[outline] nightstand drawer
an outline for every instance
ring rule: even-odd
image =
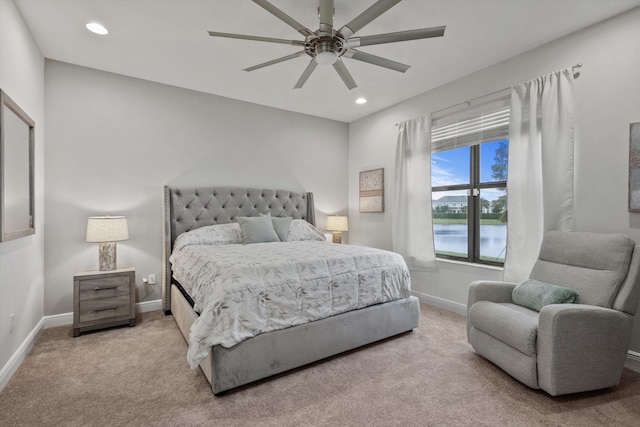
[[[79,295],[80,301],[83,301],[97,299],[110,298],[129,295],[130,279],[126,276],[121,276],[119,277],[113,277],[98,279],[87,279],[79,281]]]
[[[110,298],[104,298],[85,301],[80,301],[80,323],[88,322],[110,318],[117,318],[123,316],[127,316],[131,314],[130,298],[128,292],[127,295]]]

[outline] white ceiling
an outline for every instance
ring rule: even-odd
[[[209,37],[206,30],[302,40],[302,36],[292,28],[249,0],[14,0],[45,57],[56,60],[283,109],[346,122],[351,122],[453,80],[640,5],[640,0],[404,0],[358,32],[355,36],[361,36],[443,25],[448,26],[444,37],[365,47],[360,50],[411,65],[410,69],[404,74],[349,59],[343,60],[359,87],[349,91],[332,68],[318,66],[302,89],[292,89],[310,60],[305,56],[251,72],[240,71],[247,67],[296,52],[299,47],[270,43]],[[318,29],[317,0],[271,0],[274,5],[314,31]],[[373,4],[375,0],[335,0],[335,27],[339,28]],[[90,21],[100,22],[110,30],[109,36],[100,36],[87,32],[84,25]],[[363,105],[355,105],[358,96],[365,96],[369,102]]]

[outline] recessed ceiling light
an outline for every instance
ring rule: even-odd
[[[355,102],[358,104],[365,104],[367,102],[366,98],[362,97],[358,97],[360,98],[357,98]]]
[[[86,28],[90,31],[96,34],[103,35],[104,35],[108,34],[108,30],[102,25],[98,23],[94,22],[93,22],[86,24]]]

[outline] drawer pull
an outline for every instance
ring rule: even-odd
[[[97,308],[93,311],[96,312],[97,312],[109,310],[114,310],[118,309],[118,306],[116,305],[114,306],[110,306],[99,308]]]
[[[94,287],[94,291],[106,290],[113,289],[117,289],[118,286],[116,285],[112,285],[110,286],[102,286]]]

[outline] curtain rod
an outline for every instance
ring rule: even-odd
[[[476,102],[480,99],[494,95],[507,90],[510,88],[502,88],[504,89],[497,90],[488,94],[482,95],[478,97],[469,100],[463,101],[457,104],[441,109],[431,113],[433,115],[459,106],[465,104],[471,105],[471,103]],[[580,76],[580,71],[575,71],[582,67],[582,63],[577,63],[571,67],[575,80]],[[395,126],[397,126],[401,123],[395,123]]]
[[[570,68],[572,68],[573,76],[574,74],[574,79],[577,79],[580,75],[580,70],[576,71],[576,69],[578,69],[582,67],[582,63],[578,63]]]

